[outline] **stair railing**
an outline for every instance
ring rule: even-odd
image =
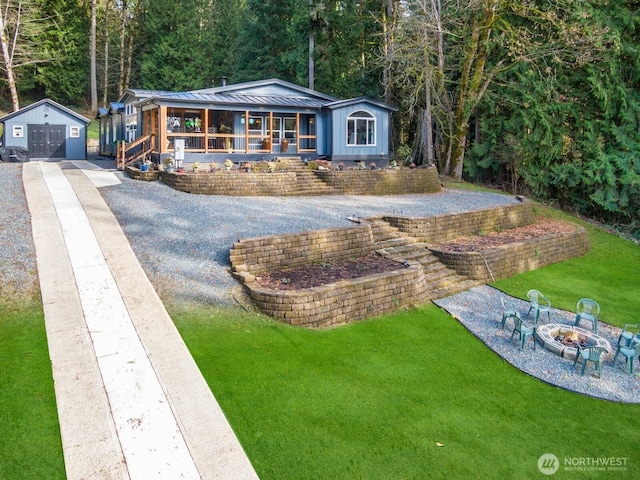
[[[124,141],[117,142],[116,147],[116,165],[119,170],[123,170],[128,165],[137,160],[146,158],[153,150],[153,139],[156,134],[151,134],[140,137],[132,142],[128,143]],[[131,151],[138,147],[142,147],[134,152]]]

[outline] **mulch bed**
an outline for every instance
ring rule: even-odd
[[[399,263],[372,253],[365,257],[333,261],[320,264],[315,264],[270,272],[261,275],[256,278],[257,283],[263,287],[282,290],[296,290],[334,283],[341,280],[361,277],[373,274],[387,272],[404,267]]]
[[[531,225],[522,227],[517,227],[512,229],[480,235],[460,238],[455,240],[431,245],[435,249],[452,252],[464,252],[484,250],[496,247],[501,245],[523,241],[529,239],[557,233],[570,233],[575,231],[575,226],[572,224],[556,220],[541,218]]]

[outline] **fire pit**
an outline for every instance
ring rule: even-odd
[[[539,342],[548,350],[566,359],[573,361],[577,355],[578,347],[597,346],[607,349],[607,353],[602,356],[602,361],[612,356],[613,351],[609,341],[593,332],[577,327],[554,324],[545,324],[537,327],[536,332],[536,336]]]

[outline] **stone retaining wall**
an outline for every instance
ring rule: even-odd
[[[427,168],[409,169],[408,168],[375,170],[314,171],[315,175],[334,189],[336,194],[347,195],[385,195],[427,193],[434,193],[442,190],[436,167]]]
[[[521,204],[487,209],[457,214],[426,217],[422,218],[408,217],[383,217],[384,220],[401,231],[425,243],[438,243],[469,235],[478,235],[484,232],[501,231],[534,223],[534,214],[530,203],[525,201]]]
[[[301,266],[326,261],[365,256],[373,250],[373,239],[370,225],[366,224],[349,227],[311,231],[288,235],[257,237],[236,242],[230,252],[230,259],[235,272],[247,272],[252,275],[268,271]]]
[[[297,182],[297,178],[295,172],[252,173],[240,172],[235,170],[230,172],[200,173],[176,173],[162,172],[159,178],[162,182],[179,191],[195,194],[214,195],[257,196],[282,196],[295,194]]]
[[[160,176],[160,172],[155,170],[148,170],[144,172],[137,168],[128,165],[125,169],[125,173],[130,177],[135,180],[144,181],[154,181],[158,180]]]
[[[255,278],[264,272],[340,259],[365,256],[375,249],[370,223],[355,226],[241,240],[235,243],[230,255],[233,276],[243,284],[258,308],[266,314],[290,324],[319,327],[336,325],[394,311],[402,307],[423,303],[431,299],[425,271],[419,263],[409,260],[409,266],[393,271],[297,291],[276,290],[261,287]],[[446,265],[471,278],[486,281],[503,278],[584,254],[589,250],[587,232],[577,225],[575,232],[567,234],[554,234],[479,252],[433,252]],[[471,233],[478,233],[478,225],[490,230],[493,225],[504,229],[531,224],[534,219],[531,204],[520,205],[464,214],[412,219],[389,217],[384,220],[400,225],[433,242],[451,239]],[[400,263],[403,259],[391,258]],[[493,277],[487,268],[488,263]]]
[[[153,171],[143,172],[134,167],[127,167],[126,172],[136,180],[160,180],[174,189],[193,194],[251,196],[284,196],[300,194],[297,175],[294,171],[258,172],[245,173],[234,170],[227,172],[218,171],[214,173],[203,172],[199,173],[187,172],[182,173]],[[327,191],[326,194],[350,195],[387,195],[421,193],[434,193],[442,190],[436,168],[402,169],[368,170],[320,171],[314,170],[313,174],[327,185],[333,187],[333,191]]]
[[[589,244],[586,229],[577,225],[574,233],[558,233],[514,243],[507,244],[478,252],[452,252],[435,249],[430,249],[445,265],[461,274],[477,280],[492,281],[504,278],[583,255],[589,251]]]
[[[250,296],[258,308],[266,314],[286,323],[311,327],[325,327],[338,325],[395,311],[400,308],[422,302],[425,290],[425,276],[421,267],[416,263],[405,269],[399,262],[399,270],[378,274],[297,291],[286,291],[263,288],[254,281],[245,283]]]

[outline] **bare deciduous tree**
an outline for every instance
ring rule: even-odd
[[[0,39],[2,54],[2,65],[11,97],[12,105],[14,112],[20,108],[17,84],[19,78],[20,70],[26,66],[51,60],[38,45],[38,35],[49,25],[49,19],[41,17],[38,5],[32,2],[19,0],[1,0],[0,5]]]

